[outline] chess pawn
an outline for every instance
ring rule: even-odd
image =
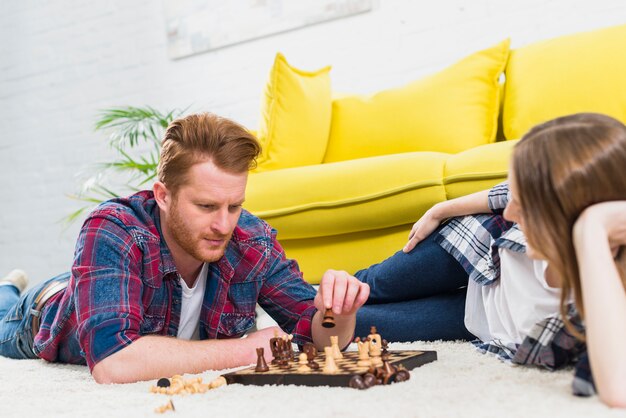
[[[288,335],[284,335],[283,338],[283,345],[285,352],[285,356],[290,360],[288,361],[293,361],[294,359],[294,355],[292,343],[293,336],[294,335],[290,334]]]
[[[323,373],[328,374],[334,374],[338,372],[339,370],[335,362],[332,351],[332,347],[326,347],[324,348],[325,352],[325,364],[323,369]]]
[[[338,336],[331,336],[330,338],[332,351],[332,355],[334,359],[341,359],[344,357],[343,356],[338,345]]]
[[[299,365],[300,365],[296,371],[304,373],[312,371],[311,370],[311,369],[308,365],[307,354],[302,352],[299,356]]]
[[[264,349],[265,348],[261,347],[256,349],[257,354],[258,358],[257,363],[255,370],[257,372],[265,372],[269,371],[269,368],[265,360],[264,355]]]

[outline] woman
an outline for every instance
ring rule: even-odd
[[[366,306],[362,307],[357,316],[357,335],[366,335],[370,325],[376,325],[386,339],[393,341],[479,339],[478,344],[483,351],[494,353],[504,360],[512,360],[517,348],[536,323],[558,312],[560,291],[549,284],[550,273],[544,260],[532,260],[527,256],[525,238],[516,224],[509,218],[511,205],[503,212],[509,200],[508,184],[504,183],[492,189],[437,204],[427,212],[414,226],[404,249],[383,262],[356,273],[358,279],[370,285],[370,297]]]
[[[623,247],[626,243],[626,140],[626,126],[614,119],[599,114],[578,114],[554,120],[531,130],[515,149],[509,178],[514,212],[512,219],[519,223],[526,235],[529,247],[534,249],[535,256],[547,260],[554,272],[555,279],[562,288],[560,308],[566,324],[573,333],[586,341],[589,361],[593,366],[593,378],[600,398],[610,406],[626,407],[626,266],[626,255]],[[568,315],[568,303],[570,296],[574,300],[576,309],[585,322],[584,337],[572,325]]]
[[[614,254],[624,242],[626,233],[618,227],[625,224],[622,203],[605,204],[590,208],[576,224],[574,239],[571,232],[578,217],[587,206],[604,201],[626,199],[626,178],[621,171],[626,165],[626,126],[604,115],[579,114],[553,120],[531,130],[515,148],[509,184],[498,185],[494,189],[439,204],[431,209],[414,225],[406,247],[386,261],[354,274],[371,286],[370,304],[360,310],[356,334],[363,334],[370,324],[378,325],[386,338],[393,340],[479,338],[478,345],[484,350],[521,364],[536,364],[555,369],[581,358],[574,387],[576,394],[591,394],[593,389],[583,344],[571,335],[580,335],[580,325],[570,307],[572,299],[581,315],[588,311],[582,300],[585,277],[598,270],[614,278],[623,264],[598,263],[603,246],[596,244],[598,234],[612,245]],[[621,344],[616,345],[612,336],[618,324],[602,325],[608,322],[626,320],[624,291],[617,292],[614,284],[612,309],[619,309],[620,316],[604,314],[587,318],[591,360],[601,396],[609,403],[619,395],[602,395],[602,387],[622,387],[612,382],[626,377],[625,366],[611,367],[618,353],[624,353],[626,336],[618,334]],[[603,347],[609,344],[618,349],[607,361],[607,352],[597,353]],[[604,307],[602,297],[596,296],[589,302]],[[560,310],[568,327],[564,329],[557,314]],[[458,217],[470,213],[488,213],[490,209],[492,214]],[[579,279],[577,259],[583,265]],[[600,381],[597,370],[606,370]],[[439,226],[442,220],[450,218],[445,225]],[[529,234],[528,243],[521,230]],[[598,359],[594,361],[594,343]],[[609,363],[601,369],[596,364]]]

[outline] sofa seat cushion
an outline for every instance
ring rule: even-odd
[[[256,173],[250,173],[246,195],[245,208],[265,220],[278,230],[280,239],[294,239],[326,236],[382,228],[406,223],[415,219],[418,209],[427,208],[434,203],[445,199],[445,191],[441,180],[447,154],[418,152],[391,155],[341,162]]]
[[[510,152],[516,142],[508,141],[471,149],[458,154],[419,152],[396,154],[341,162],[256,173],[251,173],[248,183],[245,207],[277,229],[281,240],[288,240],[328,236],[380,229],[413,223],[428,209],[435,204],[444,200],[491,187],[494,183],[505,179]]]
[[[444,183],[448,200],[460,197],[477,191],[491,188],[495,182],[504,181],[507,177],[510,158],[514,147],[518,141],[513,140],[502,142],[476,147],[461,153],[450,155],[445,164],[444,177]]]

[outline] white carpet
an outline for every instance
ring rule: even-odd
[[[37,360],[12,360],[0,357],[0,417],[125,417],[156,416],[221,418],[226,417],[313,417],[320,418],[343,417],[532,417],[626,417],[626,411],[607,408],[596,398],[576,398],[570,394],[572,371],[550,372],[507,365],[494,358],[480,354],[468,343],[413,343],[409,344],[391,344],[390,349],[429,349],[438,351],[439,360],[413,370],[409,381],[388,386],[380,386],[361,391],[345,388],[281,386],[268,386],[262,387],[235,385],[226,386],[201,394],[172,397],[177,412],[167,412],[162,415],[154,413],[155,408],[167,402],[168,396],[149,393],[149,388],[156,382],[145,382],[123,385],[99,385],[94,382],[86,367],[52,364]],[[220,372],[206,372],[200,375],[206,383],[218,376]]]

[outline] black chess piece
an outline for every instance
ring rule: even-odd
[[[272,354],[273,358],[271,362],[271,364],[276,365],[278,362],[279,357],[280,353],[280,348],[282,344],[282,338],[278,337],[275,337],[270,339],[270,347]]]
[[[334,328],[335,326],[335,322],[334,315],[332,311],[333,310],[329,308],[327,309],[326,309],[323,317],[322,326],[326,328]]]
[[[359,375],[355,375],[350,379],[349,383],[349,387],[361,390],[366,389],[369,387],[365,385],[363,378]]]
[[[256,348],[257,356],[258,356],[257,363],[255,370],[255,372],[265,372],[269,371],[269,368],[265,360],[264,355],[264,349],[265,348],[261,347],[260,348]]]
[[[410,375],[409,371],[403,368],[399,368],[397,372],[396,371],[395,380],[397,382],[402,382],[410,379]]]
[[[319,369],[319,364],[316,362],[314,360],[317,354],[317,350],[315,346],[311,343],[306,343],[303,348],[308,360],[307,366],[309,367],[313,370],[315,370]]]
[[[363,380],[365,385],[368,387],[374,386],[377,384],[377,380],[375,376],[371,373],[365,373],[363,376]]]

